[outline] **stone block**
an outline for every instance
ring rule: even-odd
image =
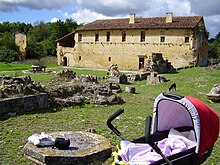
[[[125,88],[125,92],[130,93],[135,93],[135,87],[126,86]]]

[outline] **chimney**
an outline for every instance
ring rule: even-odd
[[[166,12],[166,23],[172,23],[173,19],[173,13],[172,12],[168,12],[167,14]]]
[[[129,15],[131,16],[130,17],[129,24],[134,24],[135,22],[135,14],[133,13]]]

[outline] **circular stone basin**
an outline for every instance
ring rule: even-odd
[[[62,137],[68,139],[70,139],[70,145],[68,150],[60,150],[56,148],[50,147],[38,147],[28,142],[24,147],[25,156],[36,163],[39,164],[64,165],[62,164],[69,165],[75,164],[80,165],[100,165],[104,162],[110,157],[111,157],[111,153],[112,151],[110,142],[105,138],[103,136],[92,133],[79,131],[80,132],[62,132],[48,133],[48,135],[50,135],[55,138],[58,137]]]

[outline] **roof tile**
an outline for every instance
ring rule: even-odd
[[[195,28],[198,23],[204,18],[201,16],[187,16],[183,17],[173,17],[173,19],[172,23],[166,23],[166,17],[162,17],[144,18],[135,18],[135,23],[133,24],[129,24],[129,18],[117,19],[113,19],[97,20],[93,22],[89,23],[82,27],[77,29],[76,31],[87,30],[103,30],[122,29],[149,29],[178,28]]]

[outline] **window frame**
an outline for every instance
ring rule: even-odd
[[[165,36],[161,36],[160,38],[160,42],[163,43],[165,42]]]
[[[146,31],[141,31],[140,42],[145,42],[145,36],[146,38],[145,32]]]
[[[107,32],[106,33],[106,42],[110,42],[110,31],[109,31]]]
[[[82,40],[82,33],[79,33],[78,36],[78,42],[81,42]]]
[[[95,32],[95,42],[99,42],[99,32]]]
[[[186,36],[184,41],[185,43],[189,43],[189,38],[190,37]]]
[[[125,42],[126,40],[126,31],[122,31],[122,42]]]

